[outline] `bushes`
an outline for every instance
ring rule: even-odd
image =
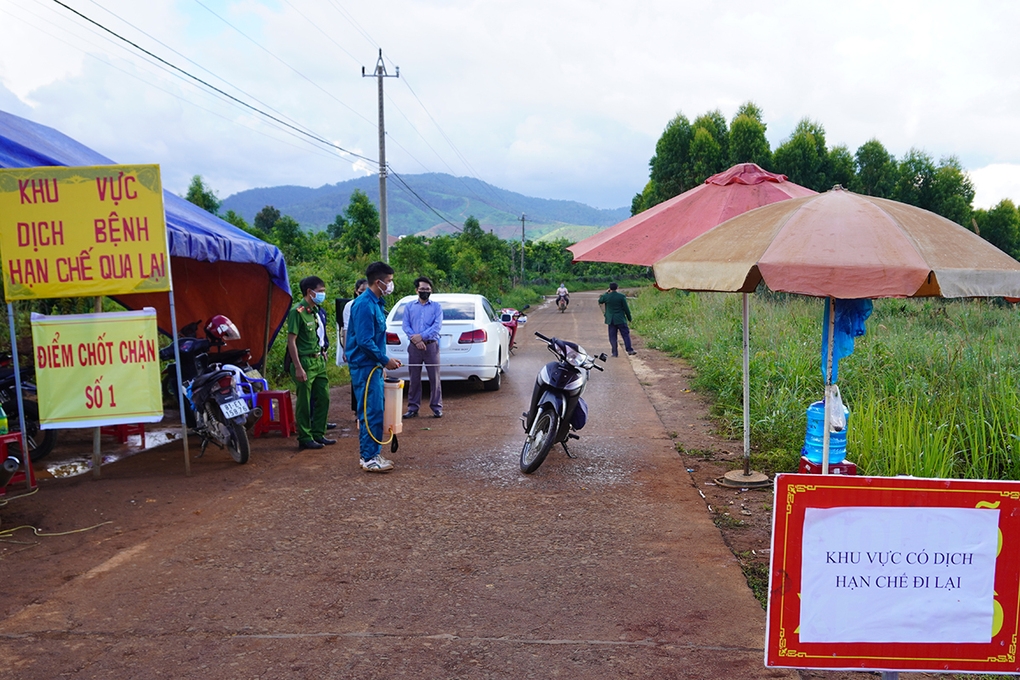
[[[1020,479],[1020,463],[1015,450],[1020,441],[1020,399],[1014,390],[1020,379],[1020,321],[1014,308],[995,301],[877,300],[865,336],[857,339],[855,353],[840,362],[841,391],[851,413],[848,435],[848,454],[865,474],[966,478]],[[751,439],[757,466],[777,471],[795,471],[804,435],[807,405],[822,397],[821,346],[822,299],[768,293],[751,295],[750,394]],[[742,381],[739,295],[663,292],[647,288],[634,304],[634,326],[653,346],[685,358],[698,370],[693,386],[716,397],[713,412],[727,436],[740,437],[742,428]]]

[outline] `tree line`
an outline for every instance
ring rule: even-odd
[[[937,161],[924,151],[912,147],[900,160],[892,155],[877,138],[870,139],[852,153],[845,145],[828,146],[822,123],[803,118],[786,140],[773,151],[765,135],[766,128],[761,109],[750,101],[739,107],[729,124],[718,109],[701,115],[692,122],[680,112],[670,120],[656,144],[655,153],[649,161],[649,179],[642,191],[634,196],[631,207],[633,215],[697,186],[711,176],[739,163],[753,162],[769,171],[786,175],[789,180],[822,193],[837,184],[860,194],[895,200],[929,210],[974,231],[1013,257],[1020,255],[1020,213],[1012,201],[1004,200],[990,210],[973,209],[974,187],[958,158],[949,155]]]
[[[533,297],[545,288],[563,282],[579,284],[606,282],[613,279],[632,280],[651,276],[647,268],[607,263],[573,263],[568,241],[526,241],[524,245],[524,274],[522,279],[520,267],[521,245],[519,241],[502,239],[484,229],[477,218],[469,216],[456,234],[431,236],[403,236],[389,247],[389,260],[395,271],[395,292],[397,296],[414,293],[413,280],[420,275],[429,276],[439,292],[470,292],[483,294],[495,303],[505,297],[516,301],[522,288]],[[368,264],[380,257],[380,218],[377,208],[363,191],[355,189],[346,208],[322,231],[304,230],[297,221],[272,206],[266,206],[259,211],[251,224],[232,211],[219,215],[221,201],[200,176],[195,175],[185,196],[187,200],[247,232],[279,247],[287,263],[294,295],[298,298],[297,284],[304,276],[315,274],[325,281],[330,295],[342,297],[351,293],[355,281],[362,276]]]

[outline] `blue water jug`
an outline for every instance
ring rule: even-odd
[[[825,407],[823,401],[818,401],[811,404],[807,410],[807,421],[805,441],[801,454],[811,462],[817,464],[822,464],[825,420]],[[844,405],[844,413],[848,427],[839,432],[831,432],[829,444],[829,464],[841,463],[846,458],[846,437],[849,424],[849,411]]]

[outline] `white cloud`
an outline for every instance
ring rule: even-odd
[[[987,166],[968,172],[975,188],[974,208],[990,209],[1004,199],[1009,199],[1015,202],[1020,201],[1020,163],[1000,163]]]

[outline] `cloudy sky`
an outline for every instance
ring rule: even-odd
[[[914,146],[937,158],[956,154],[969,171],[977,189],[976,207],[987,207],[1006,197],[1020,201],[1020,79],[1016,75],[1020,3],[984,1],[715,2],[676,0],[161,0],[59,0],[76,11],[193,75],[310,134],[369,160],[331,150],[203,87],[50,0],[0,0],[0,108],[60,130],[121,163],[161,163],[165,187],[181,194],[193,174],[201,174],[222,198],[246,188],[291,184],[316,187],[373,172],[378,158],[377,85],[360,71],[373,72],[380,47],[391,75],[399,65],[401,78],[386,79],[387,160],[396,173],[444,172],[477,178],[526,195],[581,201],[599,207],[624,207],[647,180],[647,164],[663,126],[679,111],[691,118],[718,107],[729,120],[740,104],[751,99],[762,109],[773,149],[787,137],[798,120],[808,117],[824,125],[829,145],[846,144],[851,150],[876,137],[898,158]]]

